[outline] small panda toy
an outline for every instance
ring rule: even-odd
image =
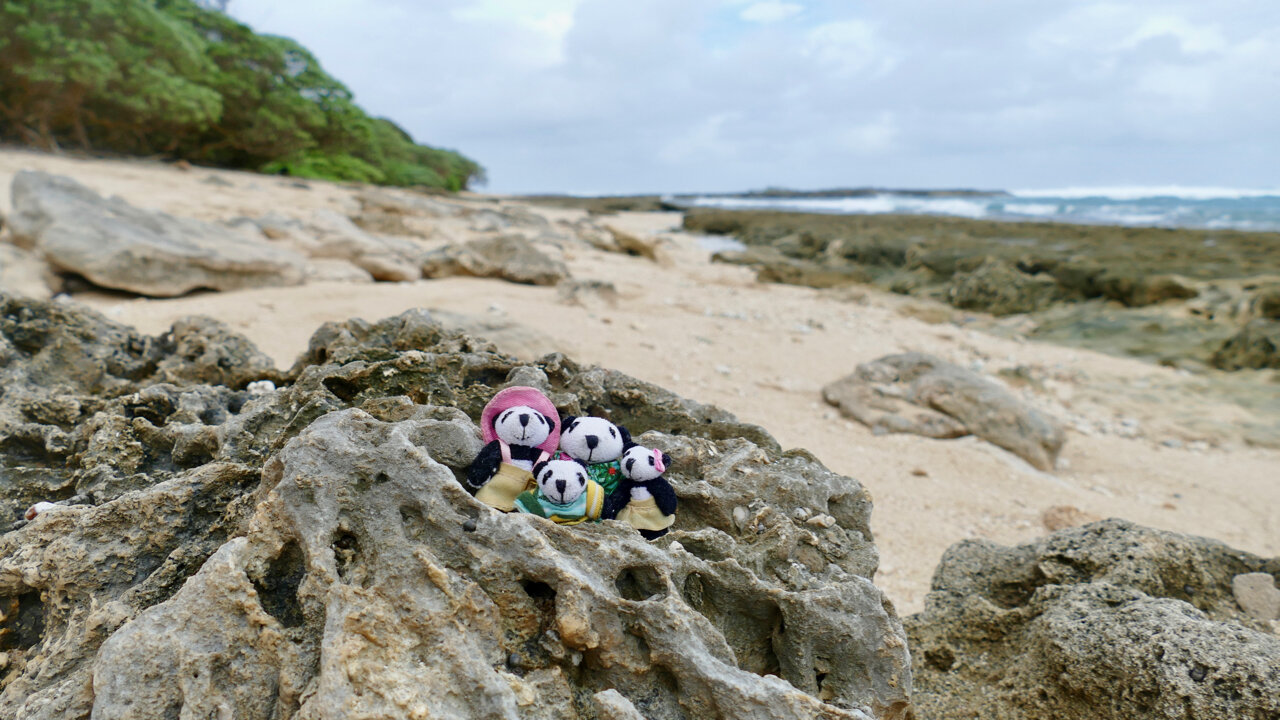
[[[563,420],[563,426],[559,444],[560,450],[558,457],[577,460],[585,465],[591,479],[600,484],[608,496],[613,494],[622,478],[619,459],[626,450],[634,445],[627,429],[600,417],[586,416],[582,417],[566,416]]]
[[[484,408],[481,420],[482,435],[486,443],[468,468],[467,484],[475,493],[477,499],[503,512],[512,512],[516,496],[535,486],[532,470],[536,464],[549,459],[559,443],[558,414],[553,404],[538,389],[527,387],[512,387],[498,392]]]
[[[587,469],[581,462],[574,460],[551,460],[537,464],[534,469],[537,486],[537,490],[522,492],[513,503],[517,511],[536,515],[560,524],[574,525],[587,521],[598,521],[602,514],[605,494],[601,486],[588,477]]]
[[[621,465],[624,478],[616,493],[609,497],[604,517],[626,522],[639,531],[644,538],[651,540],[665,535],[675,520],[677,497],[671,485],[663,476],[666,468],[671,462],[671,457],[660,451],[634,445],[622,455]]]

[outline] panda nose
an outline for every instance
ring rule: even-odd
[[[555,484],[558,492],[561,497],[563,497],[565,493],[567,486],[567,482],[564,480],[557,480]]]
[[[585,441],[589,449],[594,449],[598,446],[599,442],[599,438],[594,435],[585,435]]]
[[[527,426],[530,419],[530,416],[527,414],[519,414],[519,420],[522,427]]]

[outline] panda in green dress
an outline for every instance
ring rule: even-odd
[[[624,452],[634,445],[628,430],[603,418],[591,416],[567,416],[562,419],[558,458],[563,459],[573,459],[585,464],[590,478],[602,486],[607,496],[614,493],[622,479],[620,459]]]

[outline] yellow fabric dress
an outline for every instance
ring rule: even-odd
[[[476,499],[502,512],[513,512],[515,500],[522,492],[536,488],[536,482],[532,472],[512,462],[509,445],[500,441],[502,462],[494,476],[476,492]],[[537,462],[547,459],[550,455],[544,451]]]
[[[658,531],[666,529],[672,526],[675,520],[675,515],[663,515],[657,505],[656,499],[651,497],[644,500],[632,500],[617,516],[617,520],[629,523],[632,527],[639,530]]]

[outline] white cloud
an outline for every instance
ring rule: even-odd
[[[849,3],[832,0],[397,0],[236,0],[230,10],[259,29],[298,38],[374,113],[390,116],[424,142],[458,148],[487,166],[495,192],[538,190],[620,192],[849,185],[1044,187],[1105,183],[1270,186],[1280,162],[1280,138],[1272,132],[1280,98],[1266,91],[1280,74],[1280,16],[1271,0],[1088,0],[1082,3],[1029,3],[1023,0],[959,3],[949,0]],[[758,21],[743,21],[755,7],[803,6],[803,11],[768,23],[784,11],[756,9]]]
[[[840,144],[846,150],[861,155],[872,155],[883,154],[893,149],[899,135],[899,129],[892,113],[885,111],[873,120],[863,123],[850,126],[842,130],[839,135]]]
[[[864,73],[881,74],[891,69],[896,60],[885,46],[870,23],[859,20],[848,20],[819,25],[808,32],[802,52],[839,75],[851,75]]]
[[[755,2],[742,10],[739,16],[744,21],[762,24],[771,24],[781,22],[796,16],[805,10],[803,5],[775,0],[768,0],[764,2]]]

